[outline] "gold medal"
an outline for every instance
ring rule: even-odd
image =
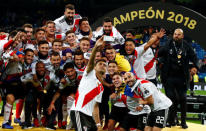
[[[47,90],[43,90],[43,93],[46,94],[47,92]]]
[[[181,57],[181,55],[176,56],[178,57],[179,60]]]

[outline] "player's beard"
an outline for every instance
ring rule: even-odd
[[[65,18],[66,22],[70,25],[74,23],[73,22],[74,18],[72,17],[67,17]]]
[[[105,73],[106,72],[102,70],[98,72],[102,77]]]
[[[175,43],[179,44],[180,43],[182,42],[182,39],[174,39]]]
[[[129,86],[131,87],[135,84],[136,80],[130,80],[128,83]]]
[[[52,67],[54,67],[54,70],[58,70],[59,68],[59,64],[56,64]]]
[[[108,36],[110,36],[111,30],[104,30],[104,34]]]

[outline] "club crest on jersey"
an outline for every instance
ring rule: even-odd
[[[144,93],[145,95],[149,94],[149,91],[148,90],[144,88]]]

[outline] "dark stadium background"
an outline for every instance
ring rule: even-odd
[[[20,27],[24,24],[26,23],[30,23],[35,27],[39,27],[43,25],[48,20],[54,20],[59,17],[63,15],[64,11],[64,6],[69,3],[70,3],[74,4],[76,9],[76,13],[78,13],[82,16],[86,16],[89,18],[90,24],[94,23],[97,19],[101,17],[105,14],[111,11],[126,5],[132,4],[133,3],[154,1],[159,2],[167,2],[172,3],[177,5],[181,5],[191,9],[205,16],[206,16],[206,7],[205,0],[0,0],[0,29],[6,30],[8,32],[12,30],[16,29],[16,27]],[[196,91],[195,93],[199,95],[206,95],[206,91]],[[192,121],[192,122],[201,124],[200,120],[196,121]],[[200,117],[196,115],[194,116],[193,115],[192,113],[191,117],[198,117]],[[1,110],[1,106],[0,104],[0,108]],[[15,110],[15,105],[14,108]]]
[[[8,31],[13,29],[13,28],[21,26],[26,23],[31,23],[34,27],[38,27],[43,25],[46,20],[53,20],[63,15],[64,9],[65,4],[71,3],[75,5],[76,11],[78,13],[82,15],[80,16],[85,16],[89,17],[90,24],[91,24],[100,17],[104,14],[115,9],[129,4],[141,2],[155,1],[159,2],[167,2],[179,5],[182,5],[189,8],[194,10],[206,16],[206,6],[203,2],[205,1],[203,0],[1,0],[0,7],[0,28],[6,29]]]

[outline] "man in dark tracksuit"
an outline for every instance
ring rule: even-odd
[[[174,126],[175,124],[174,120],[176,116],[178,101],[180,105],[181,111],[181,125],[184,129],[188,128],[187,124],[186,123],[186,93],[189,86],[190,79],[189,78],[189,61],[193,62],[194,66],[197,67],[197,64],[198,60],[194,51],[190,45],[185,41],[182,39],[184,38],[183,31],[182,29],[176,29],[173,35],[173,39],[169,40],[167,44],[159,50],[158,55],[162,60],[161,75],[162,82],[165,89],[166,95],[172,100],[173,104],[170,108],[170,110],[168,118],[168,122],[169,126]],[[179,98],[179,101],[178,100],[177,98]]]

